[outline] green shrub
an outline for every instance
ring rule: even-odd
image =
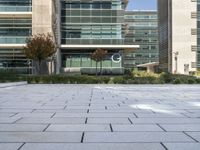
[[[171,83],[173,80],[172,75],[168,73],[161,73],[160,76],[160,81],[162,82],[163,81],[165,83]]]
[[[182,82],[180,78],[175,78],[177,79],[174,79],[172,83],[175,84],[181,84]]]
[[[33,84],[37,83],[46,84],[50,83],[57,84],[106,84],[110,81],[110,77],[102,77],[88,76],[84,76],[78,75],[72,76],[58,75],[54,75],[52,76],[32,76],[28,77],[28,83],[33,83]]]
[[[113,79],[113,83],[116,84],[124,84],[125,82],[124,77],[120,76],[121,77],[114,77]]]
[[[149,73],[145,71],[133,71],[132,74],[133,77],[159,77],[159,74],[153,73]]]

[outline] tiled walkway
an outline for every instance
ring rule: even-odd
[[[0,88],[0,150],[200,150],[200,86],[185,85],[179,86],[167,85],[163,86],[155,85],[129,85],[131,86],[120,85],[30,85]]]

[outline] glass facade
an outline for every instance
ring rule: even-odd
[[[62,67],[67,68],[96,68],[96,62],[91,59],[91,54],[88,50],[87,52],[83,53],[85,54],[77,52],[63,53],[63,58],[61,59],[63,59],[62,63],[63,61]],[[110,52],[109,55],[108,53],[105,59],[102,63],[102,67],[105,68],[120,68],[122,67],[120,62],[113,62],[111,59],[111,58],[113,54],[113,53]],[[100,67],[100,63],[98,63],[98,67]]]
[[[21,73],[26,73],[28,72],[27,67],[28,67],[27,60],[23,54],[22,49],[9,47],[10,44],[25,44],[25,41],[27,37],[31,35],[32,29],[32,19],[30,18],[21,17],[16,15],[14,16],[9,16],[3,15],[5,16],[0,16],[0,44],[7,45],[8,48],[6,48],[0,47],[0,69],[12,70],[13,69],[20,72]],[[6,13],[7,12],[31,12],[32,10],[32,0],[0,0],[0,12],[4,12],[5,15]]]
[[[25,41],[27,37],[31,35],[32,27],[32,19],[30,18],[0,18],[0,44],[25,44]],[[22,73],[27,73],[27,61],[25,57],[22,53],[22,49],[4,48],[0,48],[0,69],[10,69],[15,68],[15,70],[19,71]]]
[[[0,18],[0,44],[24,44],[26,39],[30,34],[31,36],[32,26],[32,19],[30,18]]]
[[[124,6],[121,0],[116,0],[104,1],[100,0],[94,1],[90,0],[86,1],[84,0],[74,1],[70,0],[68,1],[62,1],[61,20],[62,44],[81,44],[85,45],[90,44],[102,44],[106,45],[117,44],[123,44],[124,42],[123,34],[122,30],[123,26],[122,26],[124,19]]]
[[[126,35],[125,40],[125,44],[132,45],[140,45],[140,47],[137,51],[127,54],[124,59],[124,64],[126,68],[137,68],[137,65],[153,62],[158,62],[159,49],[158,46],[158,31],[157,16],[157,12],[155,11],[127,11],[125,15],[125,23],[127,24],[128,28],[128,32]]]
[[[91,61],[91,54],[98,48],[90,49],[81,49],[81,45],[124,45],[124,34],[123,30],[124,26],[124,19],[125,5],[123,1],[121,0],[75,0],[77,1],[71,0],[66,1],[62,0],[61,3],[61,45],[80,45],[80,49],[71,50],[67,49],[61,49],[62,61],[62,68],[75,68],[95,70],[96,64],[92,59]],[[117,63],[112,61],[113,54],[120,53],[121,49],[115,50],[111,48],[108,52],[108,54],[102,64],[103,69],[110,68],[108,69],[118,68],[122,69],[122,62]]]
[[[32,0],[0,0],[0,12],[28,12],[32,10]]]

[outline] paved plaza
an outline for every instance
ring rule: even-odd
[[[22,85],[20,86],[0,87],[0,150],[200,150],[200,86],[194,85]]]

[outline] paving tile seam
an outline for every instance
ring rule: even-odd
[[[16,150],[20,150],[25,144],[25,141],[24,143]]]
[[[200,142],[197,140],[193,137],[184,131],[183,132],[184,134],[196,142]]]
[[[159,124],[157,123],[156,125],[160,128],[165,132],[167,132],[165,128],[164,128]]]
[[[168,148],[162,143],[164,142],[160,142],[161,146],[166,150],[168,150]]]
[[[44,132],[48,129],[51,124],[49,124],[41,131]]]
[[[124,142],[83,142],[84,143],[78,142],[0,142],[0,144],[5,144],[3,143],[8,144],[13,144],[11,143],[21,144],[26,143],[24,144],[29,144],[33,143],[34,145],[35,143],[42,144],[100,144],[98,143],[107,144],[123,144]],[[187,142],[180,141],[182,142],[125,142],[126,144],[128,143],[129,144],[138,144],[136,143],[143,144],[161,144],[159,143],[167,144],[171,143],[174,144],[178,143],[185,144],[185,143],[192,144],[198,144],[196,143],[200,144],[197,142],[191,142],[185,141]]]
[[[14,124],[15,124],[19,121],[23,119],[23,117],[20,117],[20,118],[16,120],[13,122],[11,123]]]
[[[77,133],[75,132],[80,133],[80,132],[91,133],[110,133],[108,134],[117,133],[178,133],[189,132],[187,131],[166,131],[168,132],[162,131],[116,131],[114,130],[113,132],[109,131],[97,131],[99,130],[95,131],[80,130],[72,131],[46,131],[40,130],[42,131],[0,131],[0,133],[8,133],[12,132],[14,133],[18,133],[22,132],[22,133],[26,132],[35,133]],[[196,140],[196,142],[200,142],[198,141]],[[194,132],[196,132],[195,130]],[[198,130],[197,132],[199,132]],[[193,139],[194,141],[194,138]]]
[[[84,141],[85,132],[83,132],[81,138],[81,143],[85,142]]]

